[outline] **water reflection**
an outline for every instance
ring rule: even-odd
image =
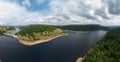
[[[87,52],[100,38],[104,36],[106,32],[104,31],[93,31],[89,32],[70,32],[68,36],[64,36],[50,41],[45,43],[37,44],[38,45],[28,46],[22,45],[22,44],[18,42],[18,40],[11,37],[6,36],[4,35],[0,36],[0,58],[1,58],[3,62],[75,62],[78,57],[83,57]]]

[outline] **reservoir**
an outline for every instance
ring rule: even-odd
[[[105,35],[106,31],[99,30],[97,31],[81,32],[68,32],[70,33],[66,36],[63,36],[55,39],[48,42],[42,43],[35,45],[30,46],[26,46],[20,43],[19,42],[18,40],[12,37],[4,35],[0,35],[0,61],[3,62],[76,62],[76,61],[79,57],[83,57],[88,52],[91,47],[95,45],[97,41],[98,41]]]

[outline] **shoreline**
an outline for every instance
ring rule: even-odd
[[[83,57],[79,57],[76,61],[77,62],[81,62],[85,59]]]
[[[56,36],[49,39],[43,40],[37,40],[32,42],[28,41],[20,40],[20,39],[16,37],[14,38],[18,39],[19,42],[24,45],[29,46],[30,46],[42,43],[47,42],[48,42],[59,37],[66,36],[69,34],[67,33],[65,34]]]

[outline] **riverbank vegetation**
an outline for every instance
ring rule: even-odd
[[[66,33],[61,29],[54,26],[48,25],[29,25],[31,26],[26,26],[19,28],[22,30],[17,33],[16,34],[18,38],[18,39],[26,41],[30,41],[33,42],[39,40],[44,40],[52,38],[56,36],[62,35]]]
[[[6,32],[9,32],[14,30],[14,27],[2,26],[0,26],[0,34],[2,34]]]
[[[83,62],[120,62],[120,29],[114,29],[116,30],[112,30],[107,33],[103,38],[103,39],[98,42],[87,54],[84,59]]]

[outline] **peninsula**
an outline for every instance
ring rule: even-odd
[[[30,25],[28,26],[24,26],[20,27],[20,30],[22,30],[17,33],[16,32],[16,36],[20,43],[24,44],[25,45],[34,45],[40,43],[46,42],[54,39],[61,36],[66,35],[66,33],[64,32],[65,31],[55,26],[49,25]]]

